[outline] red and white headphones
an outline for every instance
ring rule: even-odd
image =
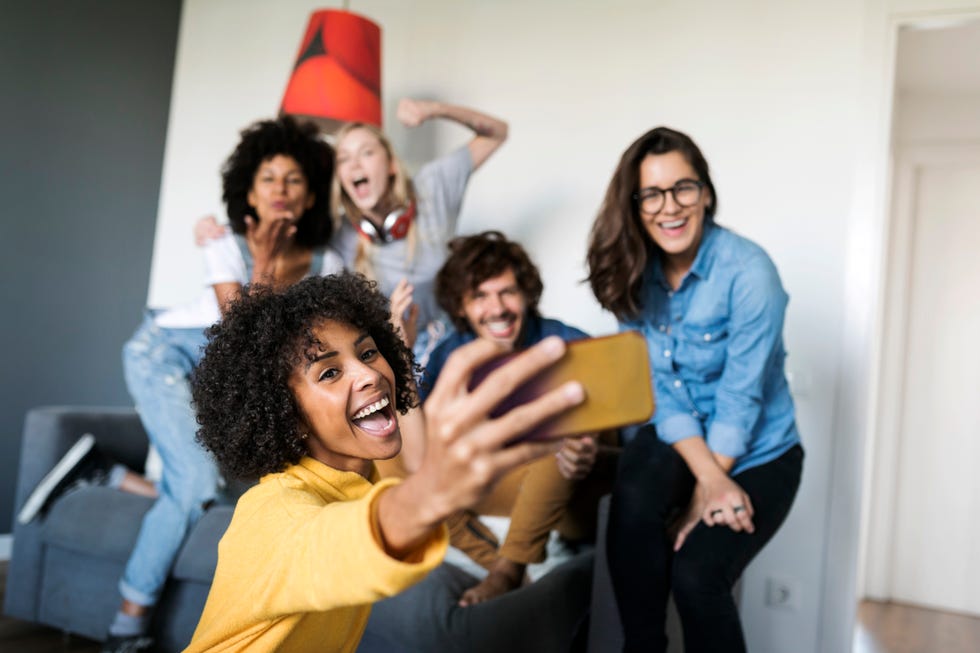
[[[388,243],[405,238],[415,216],[415,203],[411,202],[407,207],[402,207],[394,210],[387,215],[379,229],[373,222],[366,218],[362,218],[356,229],[373,243],[379,244]]]

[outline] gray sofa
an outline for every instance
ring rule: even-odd
[[[102,487],[87,487],[62,496],[42,515],[27,525],[15,524],[13,552],[9,567],[4,611],[8,616],[43,624],[97,640],[103,638],[120,601],[117,586],[145,513],[152,504],[149,499]],[[16,489],[15,514],[36,485],[83,433],[92,433],[101,449],[136,472],[142,470],[148,447],[147,437],[133,408],[44,407],[32,410],[26,416]],[[160,652],[181,651],[189,641],[205,602],[217,560],[217,543],[230,522],[233,506],[220,505],[210,508],[189,535],[174,567],[150,628]],[[589,653],[617,650],[622,647],[622,634],[606,564],[604,544],[609,497],[601,502],[588,645]],[[676,613],[672,605],[667,624],[671,652],[683,650]],[[385,650],[366,640],[361,650]],[[245,488],[236,487],[232,497]]]
[[[60,497],[46,513],[27,525],[15,524],[12,557],[9,566],[4,611],[9,616],[50,626],[101,641],[120,602],[117,586],[145,513],[153,503],[150,499],[102,487],[85,487]],[[149,443],[135,410],[128,408],[45,407],[31,410],[26,417],[17,479],[15,514],[34,487],[81,435],[92,432],[100,449],[131,469],[142,470]],[[218,505],[209,509],[191,532],[177,560],[153,618],[151,630],[160,651],[180,651],[188,644],[207,596],[217,560],[217,543],[230,522],[233,509],[230,505]]]

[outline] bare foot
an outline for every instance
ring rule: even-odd
[[[158,497],[158,491],[155,485],[144,477],[128,470],[127,471],[119,486],[120,490],[154,499]]]
[[[462,608],[489,600],[502,595],[520,586],[523,581],[526,565],[502,558],[498,558],[490,569],[486,578],[475,586],[470,588],[463,593],[458,603]]]

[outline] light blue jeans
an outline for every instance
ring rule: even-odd
[[[162,476],[158,485],[159,497],[145,516],[135,545],[120,583],[120,591],[124,599],[145,606],[155,605],[187,534],[203,513],[205,505],[215,498],[219,475],[214,461],[195,440],[198,425],[191,402],[190,377],[201,357],[206,340],[202,328],[166,328],[155,325],[153,314],[149,314],[123,349],[123,364],[126,383],[147,434],[162,458]]]

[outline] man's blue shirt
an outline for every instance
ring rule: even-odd
[[[671,444],[691,436],[704,437],[710,450],[736,459],[732,475],[775,459],[800,441],[795,422],[794,407],[784,372],[785,352],[781,335],[788,296],[783,289],[775,266],[761,247],[726,229],[707,222],[699,250],[692,267],[675,292],[669,288],[657,258],[645,270],[640,294],[641,316],[620,323],[621,330],[638,330],[647,338],[657,406],[652,420],[661,439]]]
[[[424,403],[450,354],[457,348],[476,339],[476,335],[470,330],[463,332],[456,330],[444,338],[432,352],[419,382],[419,399]],[[557,335],[567,342],[588,337],[585,332],[556,320],[525,313],[526,326],[516,349],[520,350],[531,346],[551,335]]]

